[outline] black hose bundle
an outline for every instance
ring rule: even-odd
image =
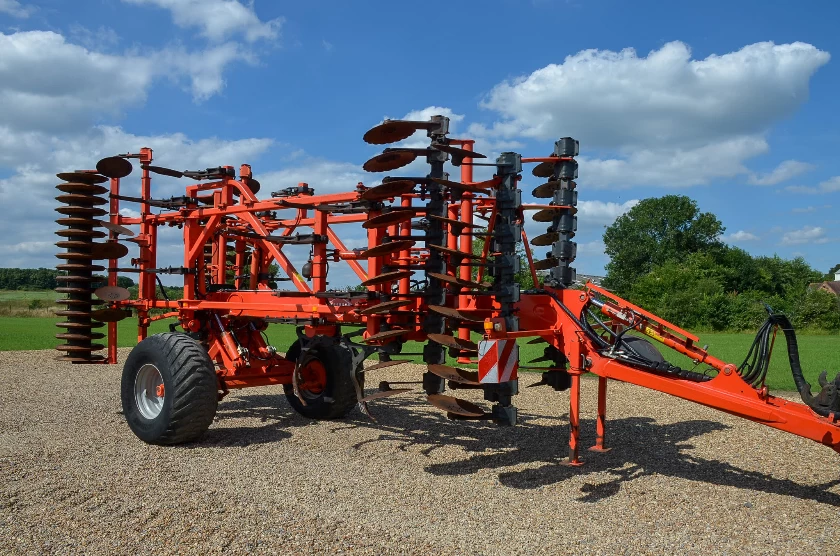
[[[799,359],[798,345],[795,332],[789,320],[785,315],[773,313],[767,306],[768,318],[760,329],[744,362],[739,368],[739,372],[754,388],[756,383],[763,384],[769,366],[770,354],[768,347],[768,341],[772,345],[770,338],[774,330],[778,327],[784,334],[787,346],[789,362],[795,384],[803,402],[818,414],[827,417],[840,412],[840,374],[831,382],[826,381],[826,371],[822,372],[819,378],[821,390],[815,397],[811,392],[811,385],[804,379]],[[840,419],[840,414],[835,418]]]

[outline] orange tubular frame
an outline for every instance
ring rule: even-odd
[[[315,196],[305,183],[294,194],[259,200],[247,186],[251,168],[243,164],[240,179],[229,176],[187,186],[187,198],[212,198],[211,206],[196,202],[155,214],[150,206],[152,177],[147,167],[152,161],[152,150],[144,147],[136,156],[142,163],[140,216],[122,217],[118,198],[110,200],[110,222],[117,225],[139,225],[139,233],[133,240],[141,250],[131,269],[117,269],[117,261],[111,259],[107,283],[116,286],[119,270],[138,273],[139,299],[112,303],[112,307],[133,308],[138,314],[138,340],[145,339],[150,321],[175,316],[183,330],[200,335],[218,368],[220,390],[292,382],[295,363],[277,355],[260,334],[269,322],[301,324],[301,335],[337,334],[341,325],[360,326],[362,339],[395,327],[404,331],[400,340],[427,341],[421,319],[430,311],[422,296],[415,293],[407,276],[379,284],[375,279],[384,273],[420,268],[429,252],[416,246],[368,258],[362,250],[349,250],[335,226],[360,223],[393,210],[413,211],[418,218],[426,214],[421,195],[412,192],[394,197],[392,208],[375,205],[369,214],[351,210],[335,212],[334,205],[353,206],[367,189],[361,183],[351,192]],[[699,338],[591,283],[583,290],[546,288],[522,294],[516,306],[520,330],[507,333],[496,319],[485,320],[485,339],[513,339],[539,336],[563,353],[570,366],[570,423],[569,464],[580,465],[580,377],[587,372],[599,377],[595,451],[605,451],[607,379],[619,380],[679,397],[810,439],[840,451],[840,428],[833,420],[819,416],[806,405],[777,398],[744,382],[734,365],[716,358],[696,345]],[[599,350],[581,327],[580,314],[594,300],[612,326],[631,327],[660,343],[717,371],[715,378],[702,383],[633,367]],[[160,226],[182,227],[184,299],[162,300],[157,298],[157,232]],[[489,215],[488,229],[493,229],[497,216],[495,199],[464,192],[447,198],[447,218],[471,224],[476,214]],[[469,315],[496,313],[499,304],[491,297],[454,285],[447,308]],[[366,229],[366,250],[381,246],[386,240],[417,239],[410,219]],[[361,291],[345,293],[329,291],[328,265],[345,261],[359,279],[375,281]],[[314,233],[306,279],[291,262],[285,244],[297,233]],[[447,249],[473,255],[473,235],[449,223]],[[364,310],[382,301],[383,293],[386,299],[409,301],[385,314],[367,314]],[[472,265],[450,266],[446,268],[451,280],[473,281]],[[293,291],[277,290],[266,272],[274,262]],[[108,363],[116,363],[116,323],[108,323]],[[460,177],[463,184],[473,184],[472,158],[465,158]],[[522,234],[529,270],[536,285],[539,279],[523,228]],[[450,142],[471,153],[474,140],[452,138]],[[522,162],[559,162],[559,157],[522,158]],[[468,341],[471,328],[461,322],[457,337]],[[489,240],[478,258],[484,263],[491,256]],[[120,179],[110,180],[111,195],[120,194]],[[520,212],[557,206],[534,204],[522,206]],[[205,246],[213,245],[214,257],[205,261]],[[152,309],[166,311],[162,316],[149,316]],[[483,269],[479,265],[477,283],[482,281]],[[475,362],[463,356],[459,362]]]

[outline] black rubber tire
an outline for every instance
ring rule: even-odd
[[[664,357],[654,344],[648,340],[643,338],[628,335],[622,338],[628,345],[641,356],[656,363],[661,363],[665,361]]]
[[[323,420],[338,419],[346,416],[357,404],[356,390],[349,372],[352,359],[348,350],[338,345],[331,337],[316,337],[311,340],[314,345],[304,356],[317,358],[324,366],[326,373],[326,386],[318,395],[306,397],[306,405],[295,395],[292,384],[284,385],[284,392],[290,404],[295,411],[310,419]],[[301,345],[299,339],[289,349],[286,354],[286,359],[296,361],[301,355]],[[363,376],[357,368],[357,379],[363,389]]]
[[[171,445],[194,441],[201,437],[213,421],[218,407],[218,381],[213,363],[205,349],[193,339],[182,333],[162,333],[148,337],[133,348],[123,369],[121,391],[123,412],[129,426],[138,438],[150,444]],[[164,390],[164,400],[160,413],[152,419],[148,419],[140,412],[135,399],[135,380],[141,368],[147,364],[153,364],[158,370],[163,380]]]

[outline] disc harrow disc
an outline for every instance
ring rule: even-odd
[[[427,215],[430,219],[450,224],[454,228],[474,228],[478,226],[471,222],[467,222],[446,217],[443,217],[435,215]],[[461,230],[455,233],[460,235]]]
[[[99,173],[110,178],[122,178],[128,176],[133,170],[132,164],[125,158],[115,156],[101,159],[97,163],[96,168]]]
[[[400,360],[402,361],[386,361],[380,362],[362,369],[362,372],[364,372],[382,369],[400,365],[407,363],[407,361]]]
[[[427,334],[428,339],[442,345],[449,347],[470,351],[478,351],[478,345],[471,341],[454,337],[446,334]]]
[[[127,237],[132,237],[135,235],[133,231],[123,226],[106,221],[97,221],[98,225],[103,227],[112,232],[119,235],[123,235]]]
[[[431,123],[399,120],[385,120],[384,122],[370,129],[364,134],[363,139],[366,143],[380,145],[400,141],[409,137],[417,131],[421,129],[428,129]]]
[[[464,288],[479,289],[488,287],[486,284],[469,281],[445,274],[431,272],[427,273],[429,277],[435,278],[444,282]]]
[[[477,193],[488,193],[490,185],[484,186],[477,184],[466,184],[449,180],[435,178],[431,178],[431,181],[450,188]]]
[[[455,258],[461,259],[465,258],[477,260],[481,260],[480,256],[454,249],[451,249],[447,247],[431,244],[429,248],[449,255]]]
[[[544,260],[534,262],[534,268],[537,270],[549,270],[557,266],[560,262],[560,260],[556,258],[550,257]]]
[[[143,165],[142,168],[154,173],[161,175],[177,178],[183,177],[184,173],[180,171],[158,166],[147,165]]]
[[[53,290],[59,293],[70,294],[84,294],[92,292],[89,288],[66,286],[60,286]]]
[[[397,241],[381,244],[360,253],[359,257],[376,257],[385,255],[408,249],[415,245],[415,241],[411,240],[403,240],[401,241]]]
[[[552,177],[554,172],[554,163],[550,162],[542,162],[534,167],[532,170],[532,173],[535,177],[548,178]]]
[[[381,184],[370,188],[361,193],[360,199],[367,200],[381,200],[390,198],[413,192],[415,187],[415,183],[409,180],[398,180]]]
[[[93,243],[89,241],[79,240],[65,240],[54,243],[56,246],[61,248],[76,249],[89,249]]]
[[[406,306],[411,305],[413,302],[409,300],[393,300],[380,303],[366,308],[359,311],[359,314],[364,315],[370,315],[388,313],[395,309]]]
[[[61,229],[56,231],[55,234],[64,237],[86,237],[91,239],[107,237],[103,231],[74,228],[69,228],[67,229]]]
[[[549,232],[544,234],[537,236],[532,239],[530,243],[536,246],[546,246],[550,245],[559,239],[559,232]]]
[[[362,286],[372,286],[411,277],[412,272],[407,270],[401,270],[382,274],[370,278],[361,283]]]
[[[568,210],[568,207],[559,207],[542,209],[536,212],[532,217],[533,220],[539,222],[551,222],[556,215],[558,210]]]
[[[90,318],[103,322],[118,322],[130,316],[130,312],[120,309],[115,309],[106,308],[90,312]]]
[[[108,214],[106,210],[100,208],[85,206],[62,206],[55,209],[57,213],[78,217],[83,216],[96,217]]]
[[[130,298],[130,293],[127,289],[117,286],[102,286],[92,293],[100,299],[113,302],[126,300]]]
[[[65,317],[88,318],[92,317],[92,313],[88,311],[82,311],[70,309],[55,311],[54,314],[58,316]],[[68,325],[72,323],[58,323],[58,326]],[[83,324],[86,328],[87,326],[94,327],[94,325]]]
[[[63,192],[68,193],[91,195],[100,195],[108,192],[108,189],[103,186],[79,182],[64,182],[56,185],[56,188]]]
[[[478,372],[453,367],[446,365],[432,364],[428,366],[428,371],[444,379],[463,384],[478,385],[479,383]]]
[[[56,323],[56,326],[69,329],[85,329],[100,328],[105,326],[105,324],[101,322],[80,323],[72,322],[62,322],[60,323]]]
[[[88,306],[101,305],[105,303],[105,302],[99,300],[85,299],[59,299],[54,302],[57,304],[71,306]]]
[[[71,272],[76,271],[89,271],[96,272],[104,270],[104,266],[90,264],[86,263],[62,263],[64,264],[57,265],[55,269],[59,270]]]
[[[61,351],[65,351],[71,353],[75,353],[97,351],[105,348],[105,346],[101,344],[91,344],[88,346],[81,346],[75,345],[63,344],[58,346],[54,349]]]
[[[467,150],[456,146],[434,143],[432,147],[443,152],[445,152],[457,158],[464,158],[483,159],[487,156],[477,152]]]
[[[66,276],[56,276],[55,280],[59,282],[103,282],[107,280],[107,278],[100,276],[82,276],[68,275]]]
[[[123,257],[128,254],[129,250],[125,245],[113,242],[109,242],[105,243],[92,243],[91,254],[94,259],[118,259]]]
[[[478,322],[476,323],[484,322],[484,319],[475,319],[464,314],[453,308],[434,305],[429,305],[428,308],[431,312],[442,315],[448,318],[455,320],[470,322]]]
[[[415,212],[412,210],[398,210],[381,214],[368,220],[362,224],[362,227],[366,229],[373,229],[384,228],[404,221],[409,220],[415,216]]]
[[[368,337],[364,341],[367,343],[371,343],[390,339],[402,336],[408,333],[408,330],[386,330],[388,331],[383,331]]]
[[[434,406],[446,412],[469,417],[482,417],[485,413],[482,408],[468,401],[450,396],[439,394],[432,394],[428,396],[428,401]]]
[[[76,341],[95,340],[101,339],[105,337],[105,335],[101,333],[95,333],[91,332],[86,334],[76,333],[64,333],[54,334],[57,339]]]
[[[98,227],[102,225],[96,220],[91,218],[77,217],[63,217],[56,220],[55,222],[61,225],[66,226],[79,226],[88,228]]]
[[[414,161],[418,157],[415,152],[404,150],[396,150],[382,153],[368,160],[363,166],[364,170],[370,172],[382,172],[397,169],[407,165]]]
[[[99,184],[108,181],[107,177],[91,172],[65,172],[56,174],[59,179],[69,182],[79,182],[89,184]]]
[[[553,197],[555,191],[561,188],[563,181],[549,181],[535,188],[532,193],[534,197],[541,198],[549,198]],[[571,182],[568,188],[575,188],[575,182]]]

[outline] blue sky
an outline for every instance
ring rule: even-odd
[[[548,154],[555,138],[570,134],[581,141],[578,272],[598,275],[606,262],[599,239],[605,226],[639,199],[671,193],[687,194],[724,221],[727,241],[758,255],[802,256],[823,272],[840,260],[840,160],[840,72],[839,3],[810,1],[794,9],[789,2],[626,2],[608,1],[458,2],[428,6],[399,2],[237,2],[233,0],[89,0],[80,2],[0,0],[0,199],[8,214],[0,224],[0,266],[54,266],[54,172],[92,165],[99,157],[152,146],[158,162],[183,169],[250,162],[265,191],[306,180],[320,192],[350,190],[359,179],[374,184],[380,176],[365,175],[360,165],[377,150],[360,139],[365,130],[385,118],[444,113],[453,117],[454,135],[476,137],[478,150],[492,156],[509,149],[533,156]],[[176,194],[186,184],[158,179],[154,187],[160,197]],[[336,271],[332,286],[351,282],[349,273]],[[541,181],[527,174],[523,187],[528,192]],[[349,243],[362,242],[360,231],[347,232]],[[544,231],[544,225],[527,224],[531,236]],[[174,247],[179,239],[170,233],[162,238]]]

